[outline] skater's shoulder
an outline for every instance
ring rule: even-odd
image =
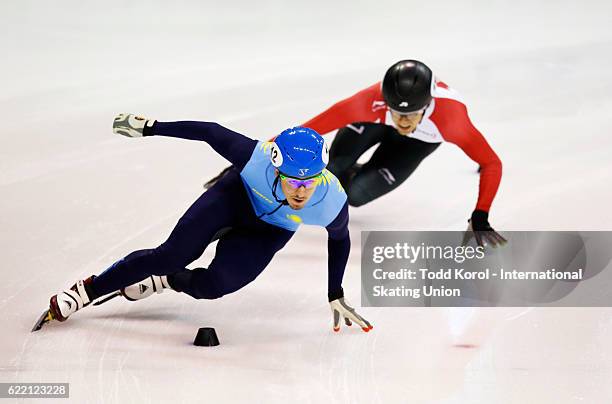
[[[321,174],[320,178],[319,185],[323,185],[331,189],[334,194],[340,195],[346,197],[346,194],[340,182],[336,176],[332,172],[327,169],[324,169]]]
[[[434,97],[433,106],[429,119],[434,122],[442,132],[449,127],[454,127],[460,122],[469,120],[468,116],[466,103],[460,93],[450,87],[445,83],[437,80],[432,89],[432,93]]]
[[[336,214],[343,206],[347,199],[346,193],[337,177],[333,173],[326,169],[325,168],[317,180],[318,182],[318,188],[315,195],[321,204],[323,209],[334,211]]]
[[[245,166],[245,170],[247,166],[259,165],[267,165],[270,161],[270,155],[273,144],[273,142],[267,141],[258,141],[252,153],[250,158]]]
[[[434,99],[439,100],[448,100],[438,103],[441,107],[448,104],[450,102],[452,103],[453,101],[457,103],[464,104],[464,100],[461,94],[455,89],[451,87],[446,83],[436,78],[432,84],[431,92]]]
[[[381,85],[380,81],[363,88],[353,95],[346,100],[356,101],[371,102],[375,100],[383,100]]]
[[[271,157],[269,157],[273,148],[274,142],[272,141],[258,141],[255,148],[253,152],[253,157],[269,159]]]

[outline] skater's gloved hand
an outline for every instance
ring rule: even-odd
[[[358,314],[356,313],[354,308],[350,307],[343,297],[330,302],[331,309],[332,309],[334,325],[333,326],[334,331],[337,332],[340,330],[340,322],[341,318],[344,318],[344,321],[347,326],[351,326],[353,321],[361,327],[364,332],[369,332],[373,327],[370,323]]]
[[[113,133],[123,135],[123,136],[135,138],[144,136],[145,127],[152,127],[155,121],[133,114],[123,113],[118,115],[114,118],[113,127]]]
[[[468,228],[464,236],[462,245],[466,245],[471,238],[475,237],[477,244],[481,246],[489,245],[493,247],[501,246],[507,243],[507,240],[494,230],[488,222],[488,212],[480,210],[475,210],[468,221]]]

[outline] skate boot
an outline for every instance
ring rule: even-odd
[[[62,322],[77,311],[88,305],[97,298],[93,292],[92,283],[95,276],[90,276],[88,279],[77,281],[71,288],[64,291],[51,297],[50,302],[49,311],[51,318]]]
[[[132,114],[122,113],[124,114],[119,114],[114,118],[113,127],[113,133],[119,134],[124,136],[133,138],[138,137],[142,137],[145,125],[148,127],[154,126],[155,120],[148,119],[143,117]]]
[[[134,301],[143,299],[152,295],[155,293],[162,293],[164,289],[172,289],[169,284],[166,276],[157,276],[153,275],[137,283],[121,289],[121,293],[127,300]]]

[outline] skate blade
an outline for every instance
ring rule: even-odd
[[[45,324],[54,319],[50,311],[51,310],[46,309],[42,314],[37,321],[31,331],[32,332],[34,332],[40,330]]]
[[[112,294],[105,297],[96,301],[91,305],[96,306],[98,306],[103,304],[109,301],[114,298],[122,295],[122,293],[118,291]]]

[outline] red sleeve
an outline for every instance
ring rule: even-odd
[[[465,105],[455,100],[443,98],[436,98],[436,106],[431,118],[436,124],[444,139],[459,146],[471,159],[480,165],[481,169],[480,173],[479,194],[476,209],[489,211],[500,184],[502,173],[502,165],[501,161],[483,136],[473,125],[469,118]]]
[[[380,83],[376,83],[352,96],[337,103],[318,115],[301,125],[313,129],[322,135],[355,122],[372,122],[379,118],[383,118],[385,106],[380,93]],[[374,101],[378,100],[380,97],[382,108],[374,108]]]

